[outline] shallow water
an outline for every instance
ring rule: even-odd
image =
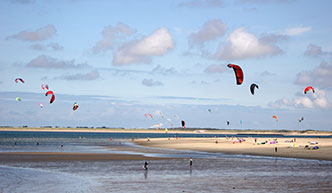
[[[166,150],[158,148],[142,147],[116,138],[111,142],[106,138],[86,138],[82,139],[66,137],[58,138],[32,137],[16,137],[17,145],[13,145],[9,138],[0,139],[0,151],[5,152],[82,152],[139,154],[151,157],[168,157],[173,159],[161,160],[149,160],[149,171],[142,170],[143,160],[83,161],[73,161],[21,162],[0,162],[0,192],[143,192],[232,192],[332,192],[332,161],[306,160],[302,159],[280,158],[238,155],[227,155],[219,153],[209,153],[190,151]],[[193,157],[193,167],[189,168],[189,157]],[[60,144],[65,144],[61,149]]]
[[[103,161],[49,162],[23,162],[1,163],[11,167],[1,166],[0,182],[0,191],[6,192],[92,192],[124,192],[243,192],[332,192],[332,163],[327,161],[299,160],[260,158],[244,157],[212,158],[194,158],[194,164],[190,169],[188,159],[153,160],[149,161],[149,171],[142,170],[143,162],[139,160]]]

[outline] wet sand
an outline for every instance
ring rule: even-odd
[[[264,156],[281,157],[326,160],[332,161],[332,139],[326,138],[296,138],[296,143],[293,138],[277,138],[278,144],[269,144],[274,139],[270,138],[257,138],[256,144],[254,138],[242,138],[246,140],[240,143],[236,138],[188,138],[154,138],[149,140],[145,139],[141,139],[135,140],[135,143],[144,146],[162,148],[184,150],[193,150],[197,151],[218,153],[251,155]],[[320,147],[316,151],[303,148],[307,145],[310,147],[316,146]],[[319,143],[315,145],[310,145],[310,141]],[[257,144],[267,141],[267,144]],[[293,140],[293,142],[289,141]]]
[[[27,162],[36,161],[40,162],[59,161],[99,161],[122,160],[155,160],[168,159],[170,158],[147,157],[140,155],[117,154],[99,153],[78,153],[56,152],[1,152],[0,155],[0,162]]]

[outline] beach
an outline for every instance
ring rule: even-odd
[[[277,143],[275,143],[274,138],[257,138],[255,143],[255,138],[241,138],[242,142],[237,138],[228,137],[230,138],[174,138],[144,139],[135,140],[135,143],[144,146],[162,148],[184,150],[191,150],[198,151],[215,153],[238,154],[246,155],[267,156],[277,157],[298,158],[308,159],[327,160],[332,161],[332,139],[330,138],[277,138]],[[310,149],[316,146],[320,149]]]

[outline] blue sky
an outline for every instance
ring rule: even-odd
[[[135,128],[146,128],[159,124],[165,127],[180,126],[180,119],[186,120],[188,127],[275,129],[304,129],[331,130],[332,120],[331,92],[332,88],[332,40],[330,36],[332,29],[331,21],[331,1],[261,0],[237,0],[231,1],[213,0],[153,1],[113,1],[65,0],[61,1],[17,0],[6,0],[0,2],[0,106],[0,125],[19,125],[40,126],[46,125],[71,126],[101,126]],[[244,84],[236,85],[233,69],[227,68],[228,63],[239,64],[244,72]],[[56,96],[56,101],[50,105],[40,84],[47,84]],[[254,96],[250,94],[249,88],[252,83],[260,85]],[[310,92],[306,95],[302,92],[309,84],[315,88],[315,93]],[[76,112],[72,111],[72,106],[75,101],[81,106]],[[145,112],[156,116],[154,120],[144,117]],[[19,77],[25,80],[24,84],[13,81]],[[279,117],[278,123],[272,118],[273,114]],[[298,124],[300,117],[304,117],[304,121]],[[225,125],[227,120],[231,122],[230,126]],[[44,107],[40,108],[39,103],[44,103]],[[15,100],[19,95],[22,101]],[[159,112],[165,114],[163,119]]]

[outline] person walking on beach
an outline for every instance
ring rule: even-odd
[[[278,151],[276,146],[275,148],[275,152],[277,152]]]
[[[190,167],[192,167],[193,161],[192,157],[190,157],[189,161]]]
[[[144,168],[146,170],[148,170],[148,163],[149,162],[145,161],[143,169]]]

